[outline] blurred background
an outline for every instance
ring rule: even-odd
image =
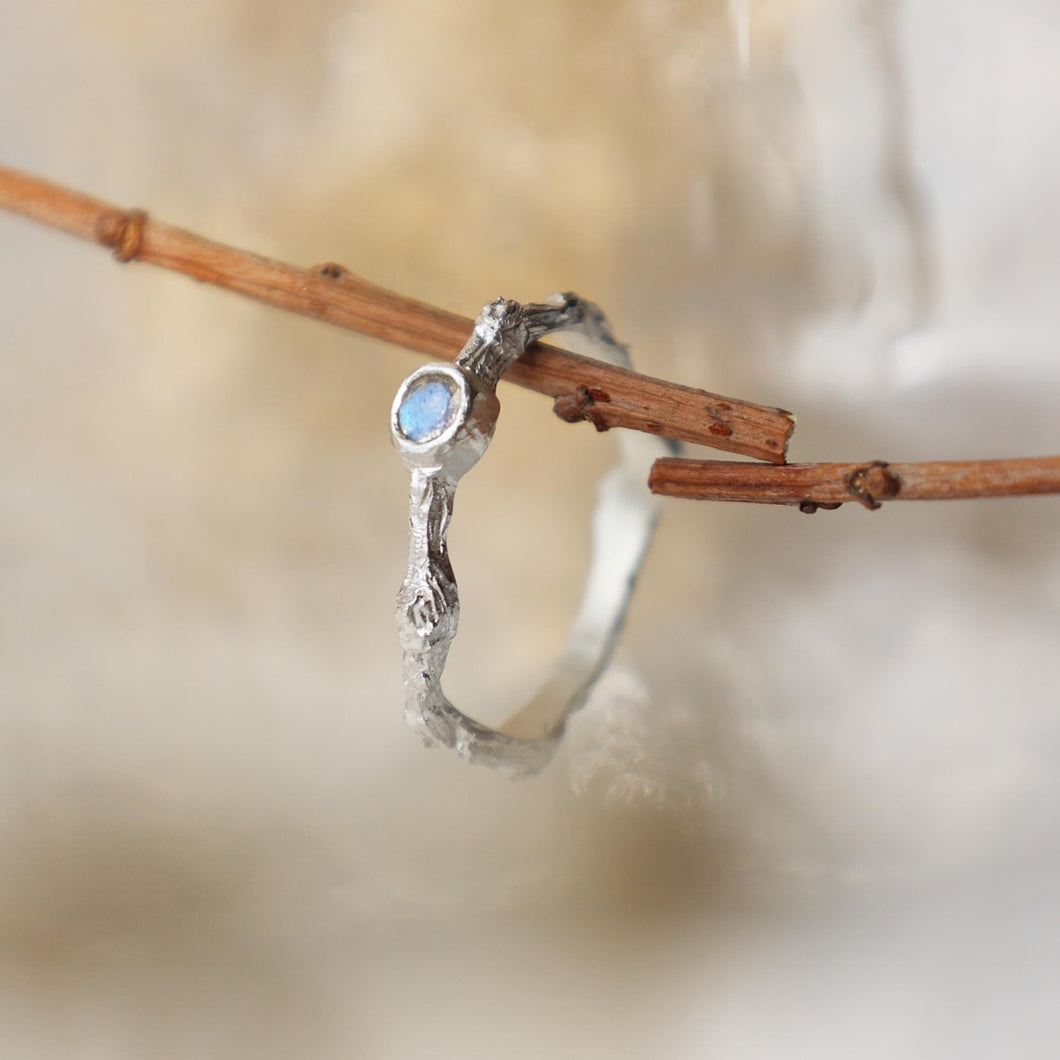
[[[0,1056],[21,1058],[646,1057],[1042,1057],[1055,1047],[1060,966],[1060,714],[1057,710],[1060,503],[1055,497],[844,509],[808,518],[791,510],[669,502],[615,662],[545,774],[520,783],[420,746],[404,726],[393,598],[405,567],[406,477],[387,436],[389,402],[415,356],[142,266],[119,267],[102,249],[0,214]],[[644,371],[798,412],[792,460],[950,459],[1056,453],[1060,252],[1060,14],[1051,0],[627,0],[621,3],[339,0],[136,3],[125,0],[0,5],[0,159],[211,237],[305,265],[334,259],[376,283],[469,315],[498,294],[526,301],[573,288],[605,305]],[[491,454],[463,485],[451,541],[464,612],[446,683],[456,703],[498,722],[535,686],[561,642],[586,562],[591,483],[614,459],[612,439],[554,419],[547,400],[502,384],[503,415]]]

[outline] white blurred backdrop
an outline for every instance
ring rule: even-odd
[[[1040,1057],[1055,1049],[1060,945],[1059,501],[1051,498],[842,509],[808,518],[788,509],[669,504],[615,663],[545,775],[519,784],[421,747],[404,728],[393,601],[405,560],[406,479],[386,431],[392,392],[417,360],[404,352],[258,306],[2,214],[0,241],[0,1056],[35,1058],[640,1057]],[[134,3],[127,0],[0,2],[0,160],[204,234],[305,265],[338,260],[366,278],[469,315],[497,294],[527,301],[572,288],[604,304],[646,372],[797,411],[792,460],[974,458],[1057,452],[1060,304],[1060,11],[1047,0],[664,0],[611,3],[339,0]],[[491,454],[463,485],[451,544],[465,610],[448,677],[453,699],[496,721],[530,690],[563,638],[586,560],[591,483],[612,458],[610,438],[556,421],[546,400],[502,385],[504,412]]]

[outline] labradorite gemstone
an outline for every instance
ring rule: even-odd
[[[446,383],[435,379],[425,378],[416,382],[406,395],[398,410],[398,424],[404,436],[412,442],[426,441],[440,434],[448,424],[453,398],[450,388]]]

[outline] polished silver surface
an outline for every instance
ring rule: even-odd
[[[406,720],[430,744],[453,748],[465,759],[521,773],[536,772],[551,759],[569,715],[583,705],[609,658],[624,617],[633,585],[654,529],[659,504],[646,487],[648,470],[653,459],[672,451],[665,440],[634,432],[618,431],[622,462],[602,479],[593,524],[593,548],[586,584],[562,654],[539,693],[497,730],[466,716],[449,701],[440,686],[447,655],[458,626],[459,597],[446,543],[457,482],[482,457],[492,437],[500,407],[494,390],[501,376],[533,341],[552,331],[575,328],[594,340],[608,361],[629,367],[628,349],[615,341],[605,317],[597,307],[573,294],[552,295],[546,304],[521,305],[501,298],[486,305],[476,319],[473,332],[454,364],[427,365],[413,372],[399,388],[391,410],[391,434],[410,474],[410,529],[408,569],[397,599],[397,616],[403,650]]]

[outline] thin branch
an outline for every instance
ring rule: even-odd
[[[432,356],[453,360],[470,332],[471,320],[380,288],[333,264],[302,269],[220,244],[152,219],[142,210],[126,210],[0,165],[0,208],[19,213],[88,240],[109,246],[120,261],[144,261],[232,290],[267,304],[321,320]],[[622,426],[776,463],[783,463],[794,420],[790,413],[629,372],[538,343],[506,373],[505,379],[552,397],[556,414],[571,422],[588,419],[599,431]]]
[[[893,462],[795,464],[776,466],[740,462],[691,460],[668,458],[655,461],[648,481],[652,492],[680,498],[797,505],[807,513],[854,500],[873,510],[890,500],[939,500],[1060,493],[1060,456],[997,460],[897,463]]]

